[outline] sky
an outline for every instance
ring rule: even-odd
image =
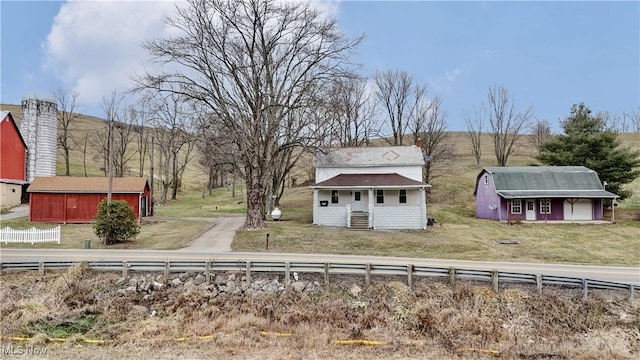
[[[547,119],[558,132],[560,120],[566,118],[573,104],[583,102],[593,110],[620,115],[640,108],[640,1],[561,1],[334,1],[320,5],[336,18],[341,29],[348,36],[366,36],[352,60],[360,64],[362,76],[372,77],[376,71],[403,70],[411,74],[416,82],[427,86],[429,97],[439,96],[446,111],[449,130],[465,130],[464,113],[486,101],[488,89],[492,86],[506,87],[517,110],[533,107],[536,119]],[[102,102],[114,92],[122,93],[130,89],[132,75],[152,66],[140,44],[170,33],[161,18],[174,7],[173,1],[22,1],[0,0],[0,103],[18,105],[23,97],[53,98],[53,91],[60,88],[78,91],[79,112],[103,118]]]

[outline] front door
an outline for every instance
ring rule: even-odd
[[[535,201],[533,200],[527,200],[526,203],[526,220],[536,220]]]
[[[361,191],[354,191],[352,197],[352,211],[363,211],[362,203],[361,198]]]

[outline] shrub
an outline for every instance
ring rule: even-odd
[[[140,232],[140,226],[137,221],[133,208],[128,205],[126,201],[122,201],[118,200],[112,201],[107,205],[106,199],[101,201],[98,207],[98,212],[94,219],[94,230],[97,236],[103,239],[106,245],[135,238]]]

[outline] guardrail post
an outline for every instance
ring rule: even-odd
[[[251,261],[247,261],[246,264],[246,280],[247,284],[251,285]]]
[[[454,267],[450,267],[448,270],[449,278],[449,282],[451,286],[455,285],[456,279],[456,270]]]
[[[205,264],[205,275],[206,283],[209,284],[210,284],[210,271],[211,265],[210,261],[206,261]]]
[[[412,288],[413,284],[413,279],[414,265],[412,264],[408,264],[407,267],[407,284],[409,288]]]
[[[535,277],[536,281],[536,285],[539,296],[540,295],[542,294],[542,290],[543,282],[542,275],[540,274],[536,274]]]
[[[367,286],[370,285],[371,280],[370,276],[371,268],[371,263],[366,263],[365,266],[365,282]]]
[[[40,275],[44,275],[45,270],[44,270],[45,268],[44,263],[45,262],[41,261],[39,263],[39,273]]]
[[[285,287],[288,287],[290,284],[290,264],[289,262],[285,262]]]
[[[128,274],[128,265],[127,261],[123,261],[122,266],[122,277],[124,277],[126,278]]]
[[[324,264],[324,281],[325,285],[328,285],[329,283],[329,264],[330,263],[326,262]]]
[[[586,299],[588,295],[588,280],[583,278],[582,280],[583,296]]]
[[[499,291],[499,275],[497,270],[492,270],[492,274],[491,275],[494,292],[498,293]]]
[[[630,299],[632,302],[635,298],[635,286],[632,284],[630,284],[629,287],[629,293]]]
[[[170,261],[165,261],[164,274],[164,284],[166,285],[168,284],[168,280],[170,272]]]

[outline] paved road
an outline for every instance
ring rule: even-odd
[[[467,261],[455,260],[386,257],[318,254],[253,253],[217,252],[198,251],[138,250],[70,249],[1,249],[0,256],[0,262],[55,261],[97,261],[101,260],[122,261],[139,261],[160,260],[164,261],[215,260],[225,260],[229,261],[250,259],[254,261],[329,262],[346,263],[363,262],[397,265],[413,264],[417,266],[448,267],[483,270],[497,270],[507,272],[538,274],[581,278],[628,283],[640,284],[640,267],[623,267],[553,264]]]
[[[178,250],[181,252],[196,252],[203,253],[228,252],[232,250],[231,247],[236,231],[244,224],[245,216],[241,215],[242,216],[228,216],[215,218],[214,225],[194,240],[191,243],[188,247]]]

